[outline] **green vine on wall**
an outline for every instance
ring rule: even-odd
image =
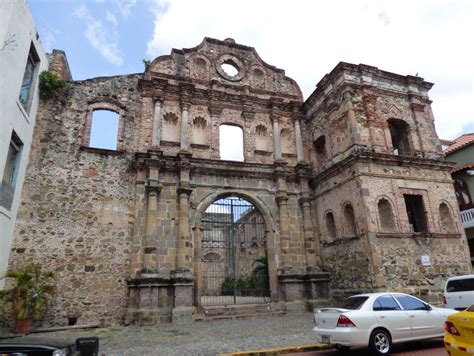
[[[59,91],[67,86],[67,82],[55,74],[49,71],[44,71],[40,73],[39,78],[40,97],[43,99],[49,99],[55,97],[59,92]]]

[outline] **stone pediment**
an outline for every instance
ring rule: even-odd
[[[149,74],[153,77],[167,76],[180,77],[184,80],[189,80],[201,82],[216,82],[236,86],[248,87],[255,91],[268,92],[294,96],[302,101],[302,93],[296,82],[285,75],[285,71],[265,63],[260,57],[254,48],[238,44],[232,39],[227,39],[223,41],[206,37],[197,47],[183,49],[172,49],[171,54],[158,57],[152,62],[148,69]]]

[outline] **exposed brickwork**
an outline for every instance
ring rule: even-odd
[[[15,267],[34,259],[59,272],[60,289],[43,324],[64,324],[72,313],[82,322],[131,323],[188,322],[200,307],[204,265],[201,218],[208,207],[219,198],[237,194],[255,205],[265,224],[265,244],[269,272],[271,301],[288,310],[301,310],[306,303],[318,303],[328,296],[379,289],[403,290],[435,297],[446,275],[467,271],[467,248],[461,228],[447,233],[439,221],[459,227],[458,213],[447,165],[442,159],[427,92],[432,85],[416,77],[404,77],[363,65],[357,66],[341,63],[325,77],[305,104],[297,84],[282,71],[263,62],[253,48],[236,44],[230,39],[223,41],[206,39],[196,48],[171,51],[171,55],[156,58],[143,74],[121,76],[72,82],[61,100],[43,102],[39,116],[10,266]],[[92,110],[101,108],[115,111],[121,117],[116,151],[88,148]],[[232,124],[242,128],[244,137],[244,162],[219,161],[219,125]],[[427,232],[412,232],[403,194],[421,196],[426,212]],[[395,155],[390,120],[398,120],[409,144],[409,156]],[[386,199],[384,214],[394,213],[391,229],[380,227],[379,200]],[[239,72],[232,78],[219,66],[224,63],[234,65]],[[334,236],[329,235],[326,216],[330,212],[334,217]],[[432,267],[421,266],[420,255],[430,255]]]

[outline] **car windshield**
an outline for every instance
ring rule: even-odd
[[[368,298],[367,296],[352,296],[354,297],[349,297],[341,301],[342,302],[337,304],[341,308],[351,310],[356,310],[361,308],[361,307]]]
[[[448,292],[459,292],[470,291],[474,291],[474,278],[467,278],[463,279],[459,279],[453,280],[448,281],[446,288],[447,293]]]

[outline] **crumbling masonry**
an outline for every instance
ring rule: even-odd
[[[92,322],[148,324],[191,321],[207,310],[203,302],[206,260],[223,258],[219,251],[206,257],[203,218],[208,208],[221,198],[240,197],[253,205],[263,227],[262,234],[251,246],[268,261],[269,291],[267,301],[272,308],[293,311],[327,302],[328,298],[363,291],[392,290],[410,292],[437,303],[445,276],[469,272],[468,248],[461,226],[448,164],[444,159],[435,130],[428,92],[432,85],[419,77],[396,75],[371,66],[340,63],[318,83],[317,88],[304,103],[299,86],[281,70],[264,62],[253,48],[237,44],[231,38],[224,41],[206,38],[198,47],[173,51],[154,60],[143,73],[75,81],[56,99],[41,102],[10,262],[12,268],[34,260],[58,272],[58,291],[42,324],[63,325],[76,319],[79,325]],[[117,112],[119,119],[116,151],[89,147],[94,111],[101,109]],[[244,161],[220,160],[219,127],[224,124],[242,128]],[[51,57],[51,70],[71,80],[64,54],[55,50]],[[226,73],[225,64],[235,67],[236,75]],[[224,238],[214,243],[224,246]]]

